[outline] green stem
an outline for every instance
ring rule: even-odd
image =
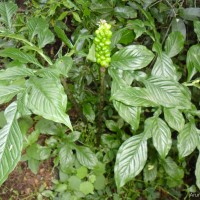
[[[100,100],[98,110],[99,111],[98,116],[98,122],[97,126],[98,130],[96,140],[97,138],[97,146],[99,146],[101,138],[102,133],[102,129],[103,115],[104,102],[105,84],[105,80],[106,68],[101,66],[100,69],[100,89],[99,98]]]

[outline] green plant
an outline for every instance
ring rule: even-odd
[[[22,158],[27,161],[32,171],[36,174],[40,160],[54,158],[54,166],[59,170],[59,179],[54,181],[54,188],[50,190],[44,190],[39,193],[40,198],[44,196],[54,199],[62,199],[66,196],[71,199],[102,199],[129,199],[141,196],[148,199],[165,198],[168,194],[175,199],[181,199],[181,191],[185,191],[187,197],[191,187],[184,178],[191,172],[187,165],[194,159],[196,167],[194,171],[196,179],[196,185],[200,189],[200,161],[199,152],[200,148],[199,115],[199,77],[200,65],[198,57],[200,49],[199,8],[191,2],[187,3],[183,1],[117,1],[113,0],[109,2],[103,0],[81,1],[53,1],[45,1],[41,4],[33,1],[34,8],[27,10],[31,16],[26,16],[17,12],[17,6],[13,3],[0,3],[0,11],[1,21],[0,28],[1,46],[0,55],[3,68],[0,72],[0,104],[5,105],[6,109],[0,113],[1,122],[0,139],[0,185],[5,181],[20,159],[22,148],[26,148],[26,153]],[[39,144],[41,134],[45,135],[45,143]],[[29,128],[35,129],[27,135]],[[190,28],[191,32],[186,32],[186,27]],[[100,25],[96,31],[98,21]]]

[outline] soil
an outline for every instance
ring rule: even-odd
[[[33,200],[37,199],[38,192],[42,192],[39,190],[51,189],[52,187],[52,181],[55,177],[55,173],[53,170],[53,165],[52,161],[48,160],[40,164],[40,166],[37,174],[32,173],[30,169],[28,167],[27,162],[19,162],[17,166],[14,171],[10,174],[7,180],[0,188],[0,200]]]

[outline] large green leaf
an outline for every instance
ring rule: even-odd
[[[65,145],[60,149],[59,154],[60,165],[63,172],[68,171],[66,170],[70,168],[74,165],[73,164],[74,159],[72,150],[69,145]]]
[[[146,162],[147,158],[147,142],[144,138],[144,134],[141,134],[133,136],[124,142],[119,149],[118,153],[117,154],[115,166],[114,170],[115,174],[115,179],[117,187],[119,188],[126,184],[127,182],[131,180],[140,173],[144,166]]]
[[[200,70],[200,61],[199,57],[200,53],[200,44],[195,44],[197,45],[193,45],[192,48],[191,46],[187,53],[187,57],[186,62],[189,73],[193,68],[196,68],[199,72]]]
[[[12,25],[12,20],[11,20],[13,16],[16,12],[18,8],[17,5],[11,2],[8,3],[7,1],[7,3],[3,2],[1,2],[0,5],[0,18],[1,16],[0,21],[2,21],[10,30]]]
[[[91,7],[90,7],[92,11],[97,12],[103,14],[107,14],[112,12],[113,10],[113,9],[112,5],[108,2],[104,1],[105,2],[98,3],[94,1],[91,5]]]
[[[73,63],[73,61],[71,57],[67,56],[64,56],[56,60],[55,64],[54,64],[56,68],[60,71],[61,74],[67,77],[68,73],[72,67]]]
[[[146,87],[149,94],[151,94],[151,96],[150,100],[151,100],[155,103],[156,103],[165,107],[177,107],[175,106],[182,108],[190,108],[191,105],[189,97],[186,94],[187,92],[183,86],[177,82],[170,79],[155,77],[150,77],[150,78],[144,81],[144,83]]]
[[[26,150],[26,153],[28,156],[29,157],[36,160],[45,160],[50,158],[51,152],[51,148],[44,146],[42,146],[36,143],[33,143],[33,144],[29,146]]]
[[[199,189],[200,189],[200,154],[199,154],[196,164],[195,174],[196,178],[196,183]]]
[[[196,34],[199,41],[200,41],[200,21],[197,20],[193,22],[194,26],[194,30]]]
[[[129,6],[125,6],[121,7],[115,7],[114,11],[116,15],[117,16],[122,17],[126,19],[135,18],[137,17],[137,11],[133,8]]]
[[[7,48],[5,49],[0,51],[0,56],[3,57],[9,57],[13,59],[13,60],[17,60],[21,62],[22,63],[31,63],[37,65],[35,66],[43,67],[39,62],[33,55],[20,50],[16,48]]]
[[[175,56],[183,49],[184,45],[184,37],[181,32],[175,31],[177,32],[172,32],[169,34],[165,44],[165,51],[166,53],[170,58]]]
[[[185,40],[186,36],[186,28],[185,24],[183,20],[179,18],[174,18],[172,21],[172,31],[177,31],[181,32],[181,33],[184,37]]]
[[[145,31],[146,33],[146,30],[145,25],[143,21],[139,19],[135,19],[137,20],[132,20],[128,21],[128,25],[127,23],[128,28],[133,29],[134,32],[136,36],[135,35],[135,39],[136,39],[141,36]]]
[[[164,108],[164,117],[166,121],[170,127],[177,131],[181,131],[183,129],[185,122],[183,115],[178,109],[174,108]]]
[[[0,84],[0,104],[6,103],[10,101],[13,97],[24,89],[24,88],[14,85],[6,86],[1,86]]]
[[[34,17],[30,19],[29,19],[27,23],[27,25],[29,33],[29,39],[32,40],[33,40],[34,36],[37,35],[41,34],[43,31],[47,30],[49,25],[48,24],[43,18]]]
[[[98,161],[96,155],[87,147],[80,146],[76,146],[76,154],[77,158],[81,165],[82,165],[90,169],[92,169],[97,165]]]
[[[156,118],[153,123],[152,132],[153,141],[153,145],[154,145],[158,152],[161,157],[161,158],[165,158],[168,153],[170,149],[172,144],[171,133],[170,129],[169,128],[165,122],[160,118]]]
[[[190,8],[180,9],[180,16],[187,20],[193,20],[191,21],[195,20],[199,20],[198,19],[200,16],[200,8],[196,7],[188,7]]]
[[[9,174],[15,167],[20,159],[22,147],[23,147],[23,141],[22,134],[18,125],[16,117],[17,110],[17,106],[15,102],[14,102],[7,107],[5,111],[5,117],[7,121],[7,125],[4,126],[0,131],[0,185],[6,180]]]
[[[155,101],[151,101],[151,97],[148,93],[148,92],[145,88],[141,88],[125,87],[125,88],[117,90],[112,96],[111,99],[113,99],[130,106],[136,107],[134,106],[142,106],[147,107],[155,106],[159,105],[153,102]]]
[[[84,104],[83,105],[83,113],[85,117],[86,117],[89,122],[94,122],[95,118],[95,113],[91,104],[90,103],[86,103]]]
[[[172,61],[170,57],[167,55],[165,54],[167,53],[162,52],[162,53],[158,55],[158,56],[151,72],[153,76],[164,77],[169,78],[175,80],[177,80],[177,74],[175,66],[174,66]]]
[[[158,119],[157,118],[156,116],[152,116],[154,117],[147,118],[144,123],[144,130],[145,136],[147,139],[151,138],[154,133],[153,130],[154,132],[154,121]]]
[[[120,102],[114,101],[113,100],[113,104],[118,113],[125,121],[131,125],[132,129],[137,130],[139,126],[140,119],[141,107],[134,107],[126,105]]]
[[[54,30],[57,35],[65,44],[66,45],[71,49],[72,47],[73,49],[73,44],[71,42],[68,38],[64,31],[64,29],[63,31],[60,27],[56,26],[55,25]]]
[[[145,182],[149,182],[149,181],[151,182],[155,180],[157,176],[157,163],[150,163],[146,164],[146,165],[143,171],[144,179]]]
[[[53,42],[54,40],[54,34],[48,29],[46,30],[44,30],[38,34],[38,47],[41,48],[42,48],[48,44]]]
[[[120,102],[130,106],[136,107],[134,106],[142,106],[147,107],[156,106],[159,104],[156,104],[152,101],[151,101],[148,93],[146,89],[144,88],[138,88],[128,87],[123,89],[120,89],[112,95],[111,99],[113,99]]]
[[[32,18],[28,20],[27,25],[29,33],[29,38],[31,42],[36,35],[38,36],[37,41],[38,39],[38,44],[39,48],[43,48],[45,45],[50,43],[54,41],[54,35],[49,29],[49,25],[45,19],[37,17],[32,17]]]
[[[112,68],[116,68],[124,70],[134,70],[143,68],[147,66],[152,60],[154,56],[154,54],[144,46],[140,45],[131,45],[124,48],[123,48],[114,54],[111,59],[111,66]]]
[[[27,105],[28,105],[28,91],[26,88],[25,90],[17,95],[17,99],[18,103],[17,105],[18,109],[17,107],[19,113],[23,116],[23,115],[28,116],[26,115],[31,115],[32,113],[29,109]]]
[[[30,76],[34,75],[33,70],[26,68],[16,67],[13,67],[9,68],[5,70],[1,70],[0,73],[0,80],[6,80],[10,81],[11,80],[15,80],[21,78]]]
[[[116,44],[120,43],[124,43],[128,44],[133,41],[134,37],[133,32],[127,28],[124,28],[120,29],[114,32],[112,37],[111,40],[111,49],[115,47],[116,45]]]
[[[61,73],[58,69],[53,66],[49,66],[51,67],[48,67],[48,71],[46,68],[44,68],[37,70],[37,72],[35,74],[36,76],[48,78],[52,78],[59,79],[59,77]]]
[[[118,101],[113,100],[113,104],[115,108],[118,112],[121,117],[128,123],[132,126],[132,129],[137,130],[139,125],[140,119],[141,107],[135,107],[127,105]],[[113,79],[111,91],[112,94],[120,89],[120,91],[124,89],[125,83],[124,81],[117,76],[116,70],[109,70],[110,75],[112,76],[114,80]],[[130,82],[132,82],[131,80]]]
[[[182,158],[187,156],[191,154],[197,146],[199,140],[198,131],[194,123],[192,122],[188,122],[180,132],[177,138],[177,145],[179,153],[179,157]]]
[[[184,175],[184,171],[176,164],[177,163],[173,161],[171,157],[168,157],[164,159],[162,163],[163,166],[167,174],[174,179],[182,179]]]
[[[38,78],[34,77],[36,78],[32,78],[28,81],[28,85],[30,89],[28,100],[28,104],[29,110],[30,108],[34,114],[40,115],[47,119],[60,123],[62,123],[69,127],[72,130],[72,126],[69,117],[65,112],[67,104],[67,97],[65,93],[64,94],[64,89],[60,83],[59,80],[52,78]]]

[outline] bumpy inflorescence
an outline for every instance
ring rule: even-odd
[[[108,67],[111,60],[110,56],[110,52],[111,52],[110,48],[112,33],[110,29],[111,29],[111,25],[105,22],[107,21],[101,19],[99,27],[95,32],[96,36],[94,40],[95,46],[95,54],[97,63],[101,65],[103,67]]]

